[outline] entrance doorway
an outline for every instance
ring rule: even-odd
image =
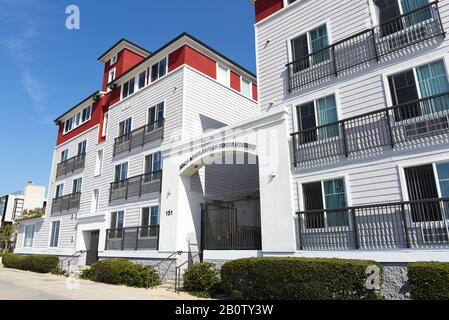
[[[88,250],[87,253],[86,261],[86,265],[89,266],[99,261],[98,257],[99,237],[99,230],[95,230],[97,231],[91,231],[90,241],[90,245]]]

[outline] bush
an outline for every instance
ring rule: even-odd
[[[369,290],[366,285],[367,279],[367,267],[374,265],[380,268],[380,283],[382,283],[383,267],[374,261],[326,259],[280,258],[251,258],[227,262],[221,269],[221,277],[223,289],[235,299],[254,300],[321,300],[342,299],[346,300],[367,299],[381,299],[380,293],[376,290]]]
[[[159,275],[153,267],[149,266],[145,266],[133,263],[125,259],[109,259],[97,262],[83,272],[81,276],[84,279],[110,284],[119,285],[126,285],[126,286],[143,288],[147,287],[154,287],[160,284],[160,280]]]
[[[43,255],[25,256],[9,253],[5,253],[2,258],[2,262],[5,267],[8,268],[30,271],[38,273],[50,273],[58,267],[59,259],[58,257],[54,256]]]
[[[216,266],[212,263],[195,263],[191,269],[186,271],[183,277],[184,285],[184,289],[191,294],[195,296],[207,298],[213,297],[219,290],[220,282],[219,272],[213,268]]]
[[[411,287],[411,296],[413,300],[449,300],[449,263],[429,262],[419,262],[415,263],[410,263],[408,267],[408,276]]]

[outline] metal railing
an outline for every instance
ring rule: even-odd
[[[70,173],[74,173],[76,171],[84,169],[85,163],[86,154],[84,153],[79,155],[78,155],[60,163],[57,165],[56,178],[58,178],[66,175]]]
[[[449,245],[449,234],[448,230],[449,216],[449,198],[436,199],[371,205],[346,208],[308,211],[298,213],[298,221],[300,250],[340,250],[363,249],[387,249],[410,248],[431,248]]]
[[[164,126],[165,120],[163,119],[156,122],[153,122],[142,127],[136,129],[125,135],[119,137],[115,139],[114,146],[114,156],[126,152],[130,152],[132,149],[143,146],[154,141],[161,140],[163,139],[164,131]]]
[[[74,193],[57,198],[54,198],[52,202],[52,208],[51,212],[54,213],[73,210],[75,209],[79,209],[80,205],[81,195],[80,191],[79,193]]]
[[[424,41],[445,35],[438,7],[438,0],[423,7],[402,15],[373,28],[365,30],[335,43],[321,50],[308,55],[286,65],[288,77],[288,89],[289,93],[307,85],[333,76],[337,77],[344,71],[359,66],[372,60],[380,61],[382,57],[389,54]]]
[[[394,147],[399,144],[418,139],[449,133],[449,92],[417,100],[376,111],[367,113],[333,123],[301,131],[291,134],[293,145],[294,166],[305,162],[343,155],[347,157],[353,153],[386,146]]]
[[[159,272],[160,278],[162,284],[173,263],[176,263],[176,259],[175,256],[179,256],[183,254],[183,251],[176,251],[178,252],[174,252],[167,257],[163,259],[155,265],[153,265],[153,268]],[[160,266],[169,261],[170,261],[169,265],[166,268],[165,272],[162,275],[162,271],[160,270]],[[149,282],[150,272],[151,268],[148,268],[146,283],[146,288],[148,291],[149,287]],[[175,275],[176,273],[176,268],[175,270]]]
[[[182,276],[182,272],[181,268],[185,266],[187,264],[189,264],[188,269],[190,268],[196,258],[200,258],[202,262],[202,258],[203,252],[198,252],[190,257],[184,262],[175,268],[175,291],[176,293],[180,293],[181,289]],[[189,253],[193,255],[193,252]]]
[[[129,178],[125,180],[120,181],[111,183],[110,190],[110,202],[121,200],[127,200],[134,197],[140,197],[144,195],[155,193],[160,193],[162,184],[162,171],[157,171],[149,173]]]
[[[153,250],[157,251],[159,247],[159,225],[149,225],[151,226],[132,227],[128,228],[116,229],[110,229],[106,231],[106,241],[105,250],[116,251],[128,251],[149,250]]]

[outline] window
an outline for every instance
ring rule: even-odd
[[[95,172],[95,176],[98,176],[102,174],[103,158],[103,150],[98,150],[97,153],[96,161]]]
[[[108,113],[105,113],[103,117],[103,122],[102,133],[102,137],[104,137],[105,138],[107,134],[108,116]]]
[[[151,81],[153,82],[162,77],[166,75],[167,71],[167,59],[165,58],[160,61],[152,66],[151,69]]]
[[[288,6],[289,5],[293,3],[297,1],[295,0],[286,0]]]
[[[12,216],[12,220],[15,220],[16,218],[21,216],[23,211],[24,205],[24,199],[15,199],[14,204],[13,212]]]
[[[443,60],[439,60],[434,62],[399,73],[388,77],[390,92],[393,105],[398,105],[407,104],[395,111],[395,120],[400,121],[434,113],[449,109],[449,96],[442,96],[435,98],[430,97],[449,92],[449,84],[448,77]],[[421,103],[410,103],[423,98],[431,98],[426,100]]]
[[[299,129],[302,133],[299,138],[299,142],[303,144],[338,136],[339,132],[338,124],[335,124],[338,120],[335,95],[331,95],[299,106],[297,106],[297,112]],[[318,127],[322,126],[326,126],[316,130],[310,130]]]
[[[229,86],[230,77],[229,76],[229,70],[225,67],[219,64],[217,64],[217,81],[222,84],[226,86]]]
[[[82,178],[78,178],[73,181],[73,188],[72,192],[73,194],[76,193],[81,193],[82,187]]]
[[[295,72],[297,72],[308,68],[311,66],[321,63],[330,59],[330,55],[329,50],[322,50],[329,46],[327,30],[326,24],[321,26],[311,31],[292,40],[291,43],[292,55],[293,61],[297,62],[295,65]]]
[[[115,174],[114,176],[115,182],[118,182],[126,180],[128,177],[128,162],[126,162],[115,166]]]
[[[110,227],[109,238],[111,239],[118,238],[122,238],[123,234],[124,222],[124,211],[119,211],[117,212],[112,212],[111,215]]]
[[[88,106],[81,111],[76,113],[73,117],[70,118],[65,121],[64,131],[64,135],[65,134],[75,129],[85,123],[91,119],[92,111],[92,106]]]
[[[7,204],[8,197],[6,195],[5,197],[1,197],[0,200],[0,221],[3,216],[5,212]]]
[[[50,241],[50,247],[53,248],[57,248],[59,243],[60,222],[61,221],[54,221],[56,222],[52,222],[51,226]]]
[[[59,184],[61,185],[57,185],[56,188],[55,198],[59,198],[63,197],[64,193],[64,184]]]
[[[92,107],[90,106],[86,108],[82,111],[82,116],[81,120],[83,124],[84,123],[90,120],[91,119],[92,111]]]
[[[78,156],[86,154],[87,140],[85,140],[83,141],[78,144],[78,148],[77,153],[78,151]]]
[[[147,237],[152,236],[157,234],[154,229],[148,227],[154,226],[158,226],[159,224],[159,206],[153,206],[151,207],[142,208],[142,212],[141,229],[140,236],[143,237]]]
[[[146,156],[145,159],[145,169],[144,167],[145,174],[155,172],[162,170],[162,161],[161,152],[156,152],[158,153],[151,154]]]
[[[423,8],[428,5],[428,0],[373,0],[379,26],[381,25],[381,36],[387,36],[431,18],[431,13],[430,8]],[[400,20],[399,17],[406,14],[410,14]],[[422,10],[418,10],[422,8]]]
[[[68,156],[69,150],[67,149],[61,152],[61,162],[67,161],[68,160]]]
[[[31,248],[33,245],[34,235],[35,229],[35,225],[28,225],[26,226],[25,227],[25,232],[24,247]]]
[[[332,212],[331,209],[343,209],[347,207],[345,184],[344,179],[333,179],[335,180],[330,180],[305,184],[303,186],[303,192],[304,206],[306,211],[323,210],[323,213],[319,212],[308,215],[305,222],[307,228],[311,229],[315,228],[336,227],[349,226],[349,217],[347,211],[338,211]]]
[[[123,84],[122,95],[122,100],[130,95],[132,95],[135,91],[135,78],[133,78]]]
[[[150,108],[149,107],[148,116],[148,124],[156,123],[162,121],[164,118],[164,102],[162,102],[157,105]]]
[[[112,57],[110,61],[110,65],[112,65],[116,63],[118,58],[117,54],[116,54],[113,56]]]
[[[145,87],[146,83],[146,71],[143,72],[139,74],[138,88],[141,89],[144,87]]]
[[[252,98],[251,86],[251,82],[248,81],[242,78],[242,80],[241,91],[243,95],[249,98]]]
[[[73,118],[70,118],[66,120],[65,124],[64,133],[66,133],[72,130],[73,128]]]
[[[116,68],[115,68],[109,71],[108,79],[108,83],[106,84],[110,84],[113,80],[114,81],[116,77]],[[110,91],[109,87],[108,86],[108,91]]]
[[[96,213],[98,211],[99,205],[99,189],[94,189],[92,194],[92,198],[91,211],[92,213]]]
[[[119,123],[119,137],[121,137],[127,135],[131,132],[132,122],[132,118],[129,118]]]

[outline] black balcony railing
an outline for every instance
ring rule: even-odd
[[[135,227],[129,228],[117,229],[113,229],[107,230],[106,239],[106,244],[105,249],[108,250],[122,251],[153,250],[158,250],[159,244],[159,225],[152,225],[150,226]]]
[[[111,183],[110,192],[110,202],[122,200],[128,200],[129,198],[140,197],[144,195],[161,192],[162,171],[157,171],[145,174],[129,178],[129,179]]]
[[[56,178],[57,178],[76,172],[76,171],[84,169],[85,163],[86,154],[81,154],[62,162],[57,165]]]
[[[416,44],[425,41],[441,36],[446,36],[442,24],[438,7],[438,0],[420,8],[386,22],[374,28],[368,29],[333,44],[325,48],[286,65],[288,73],[288,88],[290,93],[311,83],[334,76],[338,77],[342,72],[373,60],[380,61],[383,56]]]
[[[164,125],[165,121],[163,118],[162,120],[155,122],[149,124],[139,128],[132,131],[128,134],[121,136],[115,139],[114,148],[114,156],[119,154],[133,150],[134,148],[141,147],[151,142],[163,139],[164,131]]]
[[[56,198],[53,199],[52,204],[52,208],[51,212],[54,213],[68,211],[72,210],[76,210],[80,208],[81,193],[75,193],[67,195],[66,195],[62,197]]]
[[[449,133],[449,92],[373,112],[367,113],[333,123],[305,130],[292,134],[294,163],[296,165],[310,161],[343,155],[348,157],[353,153],[389,145],[393,147],[402,143],[413,140]]]
[[[449,215],[449,198],[371,205],[347,208],[309,211],[298,213],[299,241],[301,250],[332,250],[373,249],[424,248],[449,246],[449,235],[448,231]]]

